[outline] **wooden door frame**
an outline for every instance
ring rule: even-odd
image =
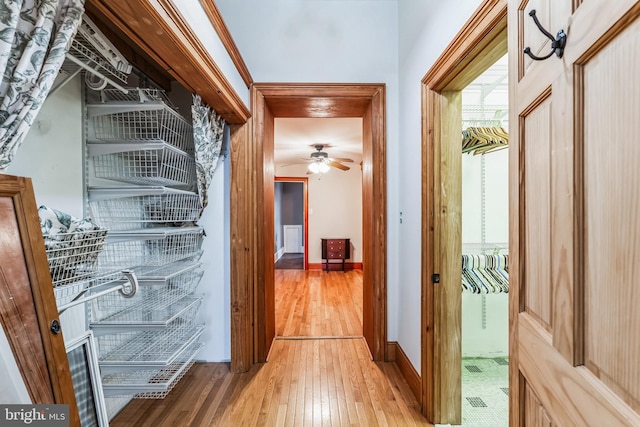
[[[246,125],[231,127],[231,274],[231,369],[235,372],[247,371],[253,364],[266,361],[269,348],[275,334],[273,256],[273,226],[262,228],[261,224],[273,224],[273,118],[278,117],[360,117],[363,121],[363,279],[364,285],[363,307],[363,331],[374,360],[383,361],[386,357],[387,326],[386,249],[386,175],[385,84],[295,83],[263,83],[251,85],[252,118]]]
[[[303,184],[303,223],[304,230],[303,230],[305,246],[304,244],[304,270],[309,270],[308,257],[308,190],[308,177],[281,177],[277,176],[273,178],[275,182],[299,182]]]
[[[421,372],[423,413],[430,422],[444,424],[461,424],[461,273],[460,269],[461,247],[461,91],[491,65],[507,52],[507,0],[485,0],[478,8],[422,79],[422,206],[423,214],[422,233]],[[431,282],[434,273],[440,274],[440,281],[437,285]],[[518,365],[512,354],[510,364]],[[514,391],[510,393],[510,400],[518,392]]]
[[[0,174],[0,198],[5,199],[12,208],[11,213],[5,208],[0,233],[0,254],[4,262],[0,269],[0,322],[27,391],[33,404],[69,404],[69,422],[71,426],[80,426],[80,421],[63,334],[60,330],[54,332],[54,321],[59,327],[60,321],[44,244],[32,182],[30,178]]]

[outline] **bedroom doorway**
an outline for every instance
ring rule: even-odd
[[[292,177],[274,177],[274,268],[288,270],[305,270],[309,269],[308,259],[308,178]]]
[[[248,168],[242,170],[246,201],[251,208],[252,219],[247,223],[267,225],[251,233],[251,244],[242,249],[251,262],[252,274],[248,286],[232,296],[232,304],[244,309],[238,311],[238,329],[232,325],[232,345],[239,349],[236,366],[249,366],[249,357],[253,356],[252,364],[266,361],[270,347],[276,335],[275,315],[273,245],[274,118],[362,117],[363,142],[362,197],[363,212],[362,219],[363,241],[362,256],[363,294],[362,323],[363,335],[374,360],[385,361],[387,346],[386,229],[386,184],[385,87],[380,84],[337,84],[257,83],[252,86],[251,93],[253,113],[250,132],[237,136],[238,152]],[[252,313],[246,313],[244,307],[252,307]]]

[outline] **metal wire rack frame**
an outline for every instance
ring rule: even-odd
[[[508,253],[509,246],[508,243],[495,243],[490,242],[486,243],[462,243],[462,253],[471,255],[474,254],[504,254]]]
[[[198,268],[202,266],[202,263],[191,261],[193,260],[182,260],[163,266],[149,266],[139,267],[135,269],[137,275],[143,284],[167,284],[169,280],[174,278],[187,272]]]
[[[96,230],[86,230],[55,234],[55,236],[44,236],[45,249],[47,257],[53,285],[55,287],[81,281],[93,277],[98,268],[97,259],[103,248],[108,231],[106,227]]]
[[[141,301],[137,304],[131,306],[124,310],[100,320],[101,321],[91,323],[91,327],[95,335],[99,335],[104,334],[135,330],[149,330],[165,328],[172,322],[179,318],[194,318],[201,304],[203,296],[188,296],[172,302],[169,295],[165,296],[167,297],[146,299]],[[165,294],[171,294],[171,292],[165,292]]]
[[[170,326],[161,330],[127,332],[97,336],[96,340],[99,353],[99,363],[102,368],[108,366],[165,367],[176,361],[177,357],[190,345],[200,337],[204,330],[204,325],[197,325],[192,321],[183,321],[179,318]]]
[[[205,345],[200,342],[195,342],[189,346],[177,357],[175,362],[161,369],[150,369],[128,370],[120,372],[110,373],[103,373],[102,378],[103,389],[106,397],[130,397],[152,399],[162,399],[168,394],[190,368],[193,364],[196,357]]]
[[[102,43],[106,40],[102,36],[100,42],[94,36],[95,30],[90,22],[85,16],[70,46],[67,57],[71,56],[92,68],[97,70],[106,77],[114,78],[121,82],[126,84],[129,75],[131,71],[131,66],[127,63],[121,62],[116,65],[112,64],[105,56],[104,49],[98,49],[97,43]]]
[[[163,142],[192,155],[194,151],[193,129],[192,125],[168,105],[161,101],[118,101],[87,105],[88,113],[93,122],[96,140],[107,142],[143,142],[148,143]]]
[[[99,322],[108,317],[116,315],[123,311],[132,309],[134,307],[152,306],[159,307],[168,306],[194,293],[204,273],[202,270],[190,270],[164,281],[154,281],[138,280],[139,287],[136,296],[132,298],[123,298],[116,294],[109,294],[97,299],[91,308],[91,318],[92,322]]]
[[[96,222],[112,230],[132,230],[157,226],[176,225],[187,222],[194,222],[199,218],[200,210],[200,199],[196,193],[171,188],[154,186],[148,187],[109,187],[89,188],[89,204],[92,216]]]
[[[131,268],[141,266],[161,266],[193,256],[200,251],[203,238],[203,229],[199,227],[169,227],[139,230],[134,232],[121,232],[111,233],[99,258],[99,262],[101,266],[113,268]]]
[[[154,88],[129,87],[126,93],[116,89],[106,88],[100,91],[100,101],[103,103],[128,102],[132,104],[147,104],[153,102],[161,102],[174,110],[178,110],[168,96],[165,90]]]
[[[119,287],[126,284],[127,280],[123,275],[121,271],[103,271],[98,269],[94,275],[72,283],[58,286],[54,288],[54,294],[58,307],[65,305],[70,302],[77,299],[91,289]]]
[[[113,144],[87,143],[89,154],[93,159],[94,173],[96,177],[121,182],[140,185],[174,186],[191,188],[196,179],[195,170],[195,161],[192,156],[165,143],[131,144]]]

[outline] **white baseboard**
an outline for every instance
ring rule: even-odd
[[[284,255],[285,251],[284,247],[281,247],[274,255],[274,262],[276,262]]]

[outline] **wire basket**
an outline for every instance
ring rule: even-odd
[[[177,357],[181,353],[198,339],[204,330],[204,326],[195,324],[193,320],[176,319],[172,325],[161,330],[135,331],[120,333],[101,335],[96,336],[96,341],[99,354],[99,363],[101,367],[115,366],[128,367],[132,366],[149,367],[165,367],[176,361]]]
[[[145,310],[162,310],[187,297],[194,293],[204,273],[201,269],[200,271],[190,271],[170,280],[164,285],[155,286],[151,285],[146,285],[144,281],[139,281],[138,291],[134,297],[130,298],[125,298],[115,293],[106,295],[95,300],[92,314],[92,318],[98,321],[102,321],[114,316],[125,311],[136,311],[140,313]]]
[[[195,193],[164,187],[116,187],[112,188],[89,189],[91,213],[95,221],[107,227],[111,230],[131,230],[159,226],[178,225],[188,222],[194,222],[198,219],[200,212],[200,203],[199,196]]]
[[[124,372],[108,373],[102,375],[102,383],[105,397],[131,397],[149,399],[163,399],[189,370],[193,364],[197,355],[205,345],[200,342],[195,342],[188,347],[177,357],[175,362],[164,368],[158,369],[144,369],[132,371],[128,370]]]
[[[135,150],[96,155],[93,159],[95,177],[116,181],[142,185],[192,186],[196,179],[194,158],[166,144],[151,144],[146,147],[139,145]]]
[[[149,142],[164,142],[192,155],[194,151],[193,126],[169,106],[162,102],[153,103],[139,103],[132,105],[129,111],[123,111],[125,108],[114,109],[108,104],[95,104],[88,106],[93,117],[93,122],[96,139],[103,142],[126,141]],[[109,111],[115,112],[104,114]]]
[[[144,330],[163,328],[167,327],[169,324],[179,318],[194,318],[202,301],[202,297],[190,296],[185,297],[175,300],[175,293],[167,292],[160,295],[156,293],[155,298],[141,300],[136,304],[129,306],[125,309],[91,324],[91,327],[97,335],[105,331],[107,332],[133,328]]]
[[[135,233],[112,233],[99,259],[102,268],[120,268],[125,269],[140,266],[162,266],[194,256],[199,253],[203,238],[203,229],[199,227],[186,227],[162,228],[141,230]]]
[[[104,228],[94,230],[85,230],[55,234],[55,237],[44,236],[45,249],[54,287],[60,286],[84,280],[93,276],[98,268],[97,258],[103,249],[108,230]]]

